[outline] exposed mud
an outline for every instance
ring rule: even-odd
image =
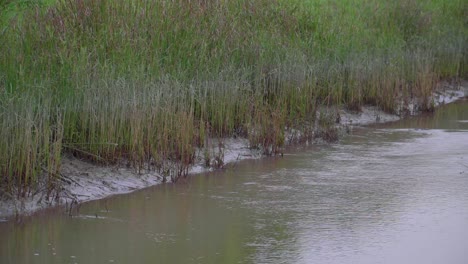
[[[13,216],[18,215],[30,214],[38,210],[58,205],[70,205],[103,198],[111,195],[127,193],[164,182],[163,176],[153,171],[139,171],[123,166],[97,166],[70,156],[62,158],[61,174],[64,178],[60,188],[55,195],[46,196],[46,191],[39,186],[35,194],[21,199],[11,198],[0,200],[0,221],[5,221]],[[228,138],[226,139],[211,139],[206,149],[199,149],[196,154],[196,164],[190,168],[189,174],[194,174],[223,167],[227,164],[232,164],[241,160],[258,158],[262,157],[262,151],[250,149],[248,139],[242,138]],[[322,112],[330,112],[336,115],[337,126],[346,131],[352,126],[365,125],[383,122],[389,122],[399,120],[402,116],[419,114],[420,108],[420,99],[411,99],[408,104],[399,103],[397,114],[388,114],[374,106],[363,106],[360,112],[354,112],[343,109],[323,109]],[[463,81],[456,84],[451,84],[447,82],[441,82],[437,90],[430,99],[435,107],[453,102],[468,95],[468,81]],[[298,130],[290,130],[286,134],[286,144],[292,144],[295,138],[300,138],[303,133]]]
[[[38,210],[58,205],[64,205],[68,206],[92,200],[100,199],[111,195],[127,193],[140,189],[159,184],[163,182],[163,176],[155,171],[143,170],[138,172],[134,169],[119,165],[111,166],[98,166],[71,156],[66,156],[62,159],[61,174],[64,178],[60,189],[57,193],[47,196],[46,191],[39,188],[36,194],[25,198],[17,199],[16,198],[0,201],[0,220],[5,220],[12,216],[30,214]],[[195,174],[222,167],[228,164],[232,164],[240,160],[257,158],[261,157],[261,152],[249,149],[248,139],[239,138],[237,139],[230,138],[228,139],[212,139],[211,148],[197,150],[196,164],[190,168],[189,174]],[[209,155],[209,165],[207,167],[205,154]]]
[[[397,105],[395,114],[386,113],[375,106],[363,106],[361,112],[355,112],[349,111],[343,108],[339,112],[341,119],[341,125],[367,125],[377,123],[382,123],[396,121],[406,116],[416,115],[421,113],[422,109],[423,99],[419,98],[413,98],[405,103],[403,99],[396,102]],[[450,83],[446,81],[442,81],[438,86],[435,93],[433,93],[432,98],[427,98],[433,105],[431,106],[436,107],[454,102],[459,99],[468,96],[468,81],[461,81],[458,83]]]

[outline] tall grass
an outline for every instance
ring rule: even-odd
[[[124,162],[137,169],[156,169],[175,178],[185,174],[194,160],[195,148],[204,146],[207,138],[237,135],[249,137],[252,147],[260,147],[273,155],[284,142],[284,128],[314,123],[316,108],[322,104],[345,105],[354,109],[363,104],[375,104],[388,111],[394,111],[394,96],[419,96],[428,98],[438,80],[449,77],[467,78],[467,28],[468,6],[464,0],[442,1],[396,0],[391,2],[347,0],[342,1],[324,0],[193,0],[189,1],[149,0],[58,0],[45,2],[9,1],[0,2],[0,72],[0,187],[10,193],[19,190],[18,195],[26,195],[29,189],[43,179],[53,188],[59,174],[61,156],[66,153],[102,164]]]

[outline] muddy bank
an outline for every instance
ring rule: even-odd
[[[142,170],[138,171],[123,164],[108,166],[99,166],[79,159],[70,155],[66,155],[62,160],[61,171],[62,178],[60,189],[48,194],[45,188],[45,183],[28,197],[20,199],[13,198],[7,199],[3,198],[0,202],[0,221],[5,221],[9,218],[18,215],[27,215],[39,210],[59,205],[65,205],[67,210],[71,204],[74,205],[84,202],[103,198],[112,195],[128,193],[140,189],[162,183],[166,180],[171,182],[169,174],[165,176],[153,170]],[[212,139],[210,143],[211,148],[197,150],[196,157],[196,162],[190,169],[189,174],[196,174],[223,167],[227,164],[231,164],[244,159],[260,158],[262,156],[260,151],[250,149],[248,140],[243,138],[228,138],[224,139]],[[206,154],[210,157],[209,164],[206,164]]]
[[[363,106],[360,112],[349,111],[343,108],[339,110],[339,113],[341,118],[340,123],[343,125],[367,125],[376,123],[380,123],[396,121],[406,116],[416,115],[421,113],[421,106],[423,99],[419,98],[410,98],[405,104],[403,99],[398,99],[396,113],[392,114],[387,113],[374,106]],[[436,91],[429,100],[433,102],[433,107],[436,107],[454,102],[459,99],[468,96],[468,81],[463,80],[458,83],[449,83],[448,81],[444,81],[438,84]]]
[[[41,209],[59,205],[69,205],[103,198],[111,195],[127,193],[140,189],[162,183],[164,180],[164,176],[154,171],[144,170],[138,172],[122,164],[113,166],[97,166],[70,156],[65,156],[62,160],[61,170],[62,180],[60,189],[49,194],[41,185],[27,198],[20,199],[3,197],[0,203],[0,221],[5,221],[9,218],[16,215],[30,214]],[[227,164],[233,164],[237,161],[262,157],[262,150],[254,150],[249,147],[249,140],[244,138],[228,138],[226,139],[211,139],[207,148],[197,150],[195,162],[188,174],[194,174],[223,167]],[[341,131],[345,131],[352,126],[367,125],[375,123],[396,121],[403,116],[414,115],[420,113],[421,98],[413,98],[398,106],[396,114],[385,113],[375,106],[363,106],[359,112],[354,112],[341,108],[324,108],[319,111],[324,114],[331,114],[336,117],[337,124]],[[453,102],[468,95],[468,82],[462,81],[461,83],[453,84],[442,81],[431,99],[434,107]],[[286,135],[285,144],[291,144],[303,134],[299,131],[289,131]]]

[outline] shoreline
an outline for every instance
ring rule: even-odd
[[[78,204],[89,201],[102,199],[110,196],[127,193],[159,184],[164,183],[164,176],[154,171],[144,170],[139,173],[134,169],[119,164],[112,166],[102,166],[83,161],[75,157],[65,155],[62,160],[60,174],[64,176],[58,191],[48,195],[45,188],[36,188],[35,193],[25,198],[19,199],[0,200],[0,222],[8,221],[17,216],[27,216],[44,209],[59,206],[67,206],[73,203]],[[233,164],[240,160],[264,158],[261,150],[254,150],[249,148],[249,140],[245,138],[223,138],[221,139],[210,139],[210,147],[196,150],[196,160],[189,170],[189,176],[221,168],[228,164]],[[400,106],[397,114],[386,113],[375,106],[362,106],[359,112],[352,112],[342,107],[336,108],[329,107],[319,110],[320,114],[333,114],[339,116],[339,121],[336,126],[340,130],[344,130],[354,126],[360,126],[397,121],[407,116],[413,116],[421,113],[417,110],[420,99],[414,98],[408,103]],[[445,104],[451,103],[468,96],[468,81],[462,80],[460,84],[455,85],[445,81],[440,82],[434,92],[431,99],[435,108]],[[285,135],[285,146],[294,145],[294,141],[301,138],[301,131],[297,133]],[[203,157],[208,152],[210,167],[205,166],[207,159]]]

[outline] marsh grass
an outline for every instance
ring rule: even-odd
[[[430,96],[438,80],[449,77],[467,78],[467,5],[464,0],[440,1],[401,0],[386,2],[375,0],[317,1],[280,0],[156,1],[59,0],[55,1],[5,1],[0,4],[0,39],[0,168],[2,189],[23,196],[42,179],[53,189],[59,175],[62,153],[70,153],[80,158],[103,164],[125,163],[139,171],[143,169],[156,170],[175,180],[185,175],[193,162],[196,149],[205,147],[208,138],[236,135],[249,138],[251,147],[262,148],[266,154],[279,153],[284,142],[285,129],[319,123],[324,127],[332,127],[333,116],[328,119],[315,113],[320,105],[343,105],[358,111],[363,104],[374,104],[389,112],[395,111],[395,98],[421,97],[427,99],[421,104],[421,109],[431,109]],[[333,130],[322,136],[336,139]]]

